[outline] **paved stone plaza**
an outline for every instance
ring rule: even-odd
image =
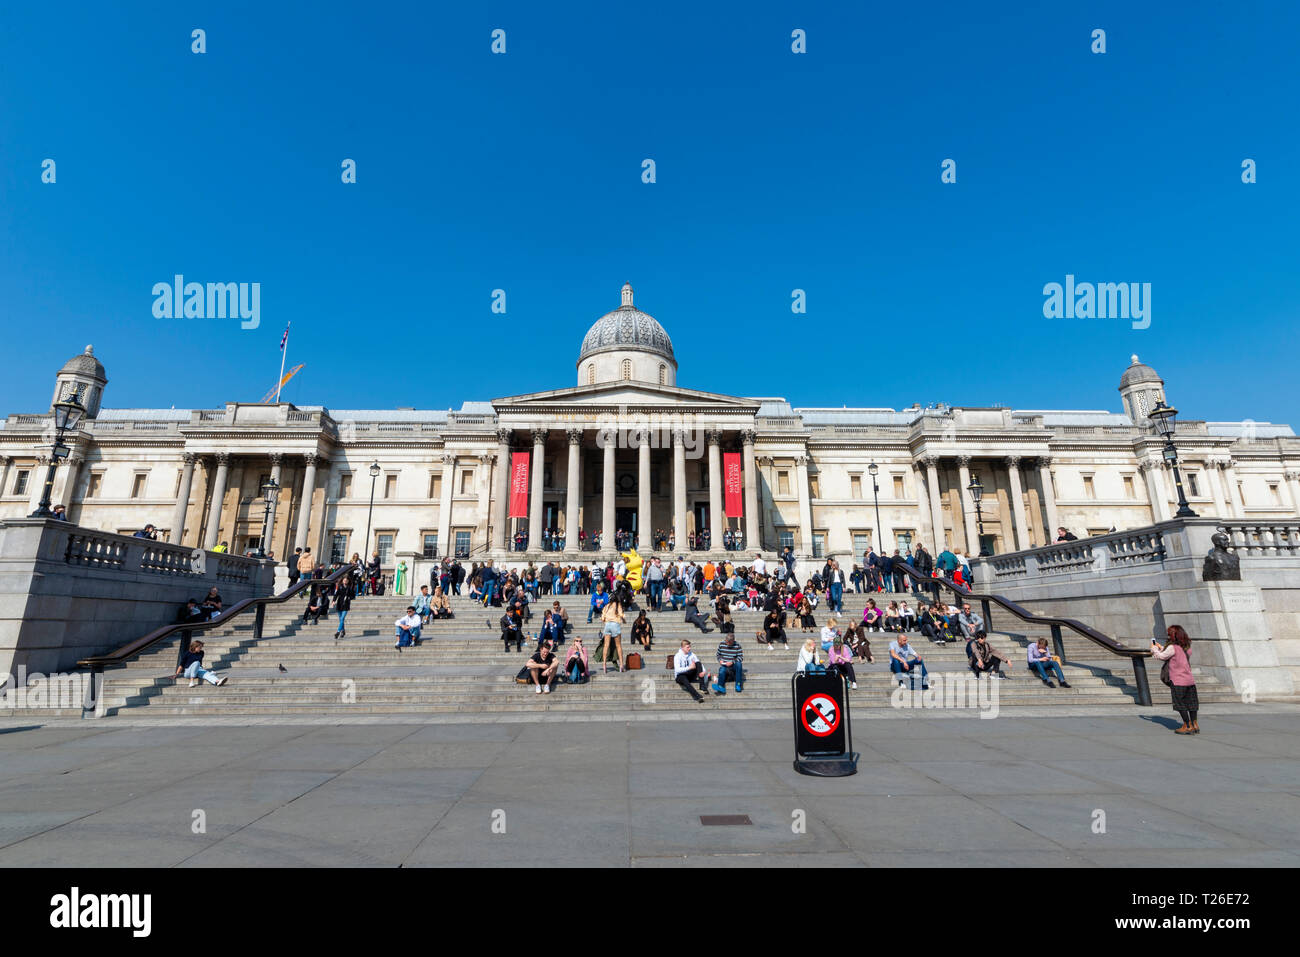
[[[1171,734],[1176,719],[1163,701],[1154,709],[1006,709],[995,721],[948,713],[867,713],[853,719],[860,774],[832,781],[795,774],[789,721],[724,717],[634,720],[458,718],[395,725],[381,719],[133,721],[129,718],[0,722],[0,866],[453,866],[457,865],[782,866],[1300,866],[1300,708],[1289,705],[1217,705],[1202,711],[1203,734],[1187,740]],[[750,825],[703,826],[701,815],[749,815]],[[1105,811],[1105,834],[1092,832],[1096,810]],[[194,833],[192,823],[201,809],[207,833]],[[799,810],[807,817],[804,834],[793,829]]]

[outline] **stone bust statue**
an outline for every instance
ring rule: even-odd
[[[1241,581],[1239,559],[1237,555],[1229,551],[1229,538],[1221,531],[1212,536],[1213,547],[1204,559],[1202,581]]]

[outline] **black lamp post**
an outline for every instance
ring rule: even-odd
[[[372,485],[367,520],[364,550],[370,552],[369,536],[372,515],[376,481],[382,470],[377,461],[369,467],[369,473],[372,479]],[[369,556],[364,557],[363,561],[368,562]]]
[[[881,524],[878,500],[878,485],[876,481],[879,469],[876,463],[872,462],[868,468],[869,475],[871,476],[873,488],[873,498],[875,510],[876,522],[876,529],[875,534],[881,534]],[[882,550],[880,554],[885,555],[884,546],[879,539],[876,543],[881,545]]]
[[[991,553],[984,541],[984,529],[982,521],[982,511],[981,502],[983,490],[983,486],[979,479],[978,475],[974,475],[967,489],[976,507],[980,544],[979,557],[989,557]]]
[[[271,517],[280,487],[274,478],[269,478],[266,484],[261,487],[264,499],[264,518],[263,529],[258,550],[257,557],[263,559],[267,557],[266,543],[271,532]]]
[[[62,442],[65,432],[76,429],[86,410],[73,394],[68,400],[54,404],[53,409],[54,422],[56,433],[51,452],[51,459],[44,485],[42,497],[39,506],[29,517],[35,518],[48,518],[54,515],[50,506],[52,493],[58,462],[69,455],[69,448]]]
[[[1196,517],[1196,513],[1189,507],[1177,463],[1177,453],[1173,441],[1175,430],[1175,420],[1178,410],[1168,405],[1161,398],[1148,416],[1161,436],[1166,440],[1162,453],[1165,462],[1172,467],[1179,504],[1175,517]]]

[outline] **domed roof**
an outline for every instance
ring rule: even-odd
[[[595,353],[616,350],[630,350],[650,352],[661,355],[675,362],[671,340],[661,324],[651,316],[635,308],[632,302],[632,287],[626,283],[622,288],[622,306],[604,315],[594,323],[583,340],[578,362]]]
[[[1122,391],[1133,386],[1146,383],[1151,383],[1163,385],[1163,381],[1153,368],[1140,362],[1138,357],[1135,353],[1131,358],[1131,364],[1123,374],[1118,388]]]
[[[106,381],[105,368],[94,355],[92,345],[87,345],[83,353],[75,356],[68,360],[60,370],[59,375],[67,374],[90,375]]]

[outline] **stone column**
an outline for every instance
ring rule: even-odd
[[[1204,469],[1205,479],[1215,503],[1216,517],[1227,518],[1229,514],[1223,493],[1223,488],[1219,476],[1219,458],[1206,459]]]
[[[1223,478],[1225,487],[1225,496],[1229,506],[1230,516],[1235,518],[1244,516],[1244,502],[1239,500],[1235,471],[1233,460],[1229,457],[1223,461],[1221,474]]]
[[[274,540],[280,490],[277,491],[272,504],[267,525],[267,541],[261,545],[264,552],[274,551],[272,544]],[[272,467],[270,478],[278,487],[282,486],[283,460],[283,453],[273,452],[269,456]],[[260,487],[257,491],[259,496],[264,495]]]
[[[584,432],[580,429],[571,429],[566,432],[568,443],[568,461],[565,509],[565,552],[577,552],[579,548],[579,532],[581,493],[580,474],[581,446]]]
[[[71,507],[73,497],[81,466],[84,462],[84,456],[73,451],[64,461],[63,469],[64,479],[56,504],[64,504],[66,516]]]
[[[528,538],[528,550],[533,551],[540,550],[543,542],[543,528],[544,514],[543,509],[544,487],[544,468],[545,446],[548,430],[544,428],[534,428],[531,433],[533,441],[532,459],[531,464],[532,475],[529,511]]]
[[[798,455],[796,459],[796,478],[798,489],[801,540],[799,544],[799,551],[806,556],[811,556],[813,552],[812,527],[812,516],[810,498],[810,488],[808,472],[808,459],[806,455]]]
[[[615,457],[617,440],[615,436],[607,436],[603,451],[602,521],[601,536],[601,549],[607,550],[615,547],[616,517],[616,480]]]
[[[457,455],[445,451],[441,457],[442,469],[442,481],[440,491],[438,525],[437,529],[439,557],[446,556],[454,556],[454,543],[452,539],[452,523],[453,497],[456,469]]]
[[[960,490],[959,491],[965,537],[965,554],[969,558],[979,555],[980,547],[976,525],[975,509],[968,490],[970,479],[969,465],[971,460],[970,456],[958,456]]]
[[[672,433],[673,461],[673,520],[674,536],[677,549],[685,551],[687,543],[686,504],[685,435],[683,430],[675,429]]]
[[[722,434],[720,430],[708,430],[706,437],[708,445],[709,493],[709,527],[710,549],[721,549],[723,540],[723,500],[721,454],[720,445]]]
[[[216,546],[220,539],[220,522],[223,502],[229,470],[230,454],[225,452],[221,452],[216,455],[217,466],[212,488],[208,524],[205,533],[203,545],[204,549],[209,550]]]
[[[931,542],[932,556],[936,556],[947,547],[946,538],[943,521],[942,504],[937,467],[940,460],[938,456],[931,455],[924,458],[930,511],[933,533]]]
[[[169,540],[173,544],[182,544],[185,523],[192,486],[194,468],[197,456],[190,452],[184,452],[183,457],[183,470],[175,507],[173,513],[171,530]]]
[[[761,548],[761,529],[758,499],[757,470],[755,451],[756,431],[746,430],[741,433],[743,453],[743,478],[745,521],[744,542],[748,553],[757,553]]]
[[[1005,460],[1009,474],[1011,499],[1015,522],[1015,541],[1017,550],[1022,550],[1030,547],[1028,531],[1024,506],[1019,463],[1020,459],[1016,456],[1008,456]]]
[[[932,546],[934,541],[926,478],[918,464],[913,462],[913,480],[917,490],[918,510],[918,536],[913,543],[913,547],[919,543]]]
[[[1287,483],[1292,505],[1293,514],[1300,515],[1300,471],[1296,470],[1287,470],[1285,473],[1285,479]]]
[[[1151,507],[1153,524],[1168,520],[1169,516],[1168,506],[1157,473],[1163,467],[1160,463],[1147,460],[1140,460],[1137,467],[1143,474]]]
[[[1043,542],[1045,546],[1055,541],[1059,524],[1059,519],[1050,470],[1052,460],[1050,456],[1045,456],[1038,459],[1038,467],[1043,496],[1046,515],[1047,527]]]
[[[7,484],[9,476],[9,470],[13,460],[8,456],[0,456],[0,496],[7,494]]]
[[[649,431],[641,431],[638,450],[638,546],[641,551],[647,554],[654,550],[651,490],[651,452]]]
[[[507,429],[498,429],[497,436],[495,499],[492,506],[492,549],[497,552],[506,552],[509,547],[509,538],[507,529],[511,476],[510,450],[512,435],[512,431]]]
[[[39,506],[43,496],[46,477],[51,460],[50,455],[45,454],[37,456],[29,478],[29,491],[28,513],[34,512]]]
[[[313,452],[303,456],[306,467],[302,495],[300,504],[294,544],[295,548],[308,548],[308,540],[310,520],[318,466],[322,458]],[[371,550],[370,544],[366,542],[366,549],[361,553],[365,559]]]

